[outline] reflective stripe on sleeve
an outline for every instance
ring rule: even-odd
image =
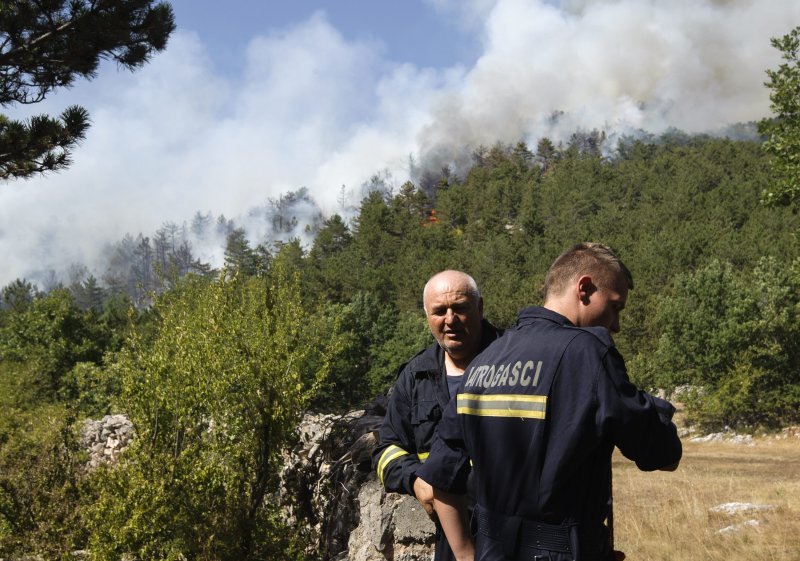
[[[385,470],[392,461],[409,453],[403,449],[395,445],[390,445],[382,454],[379,460],[377,468],[377,473],[382,484],[384,480]],[[415,454],[422,463],[429,457],[429,452]]]
[[[496,395],[468,394],[457,394],[457,413],[480,416],[545,419],[547,396],[518,394]]]
[[[409,453],[396,445],[390,445],[382,454],[379,460],[376,471],[383,486],[384,480],[384,472],[389,463],[398,458]]]

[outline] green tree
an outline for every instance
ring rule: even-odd
[[[394,328],[390,336],[372,350],[373,357],[367,377],[372,392],[384,392],[395,382],[398,368],[418,352],[433,343],[434,339],[431,334],[424,315],[420,309],[413,311],[404,311],[398,314]]]
[[[765,119],[759,123],[759,131],[768,138],[763,147],[773,158],[776,181],[762,196],[766,204],[795,204],[800,202],[800,25],[781,38],[771,38],[771,44],[781,52],[784,63],[774,70],[767,70],[768,80],[765,84],[770,90],[771,109],[775,116],[771,119]]]
[[[537,150],[536,155],[541,161],[544,168],[547,169],[550,165],[556,161],[559,156],[558,150],[552,141],[546,137],[542,137],[537,144]]]
[[[37,290],[35,286],[27,280],[19,278],[7,285],[0,290],[0,309],[6,309],[15,312],[19,312],[30,306],[37,294]]]
[[[350,274],[346,288],[354,293],[359,290],[365,290],[376,294],[383,299],[390,299],[396,279],[395,268],[398,253],[402,245],[401,233],[395,229],[395,217],[383,194],[375,188],[363,199],[358,215],[354,221],[353,242],[349,244],[346,259],[342,259],[341,266],[346,267]]]
[[[248,276],[256,275],[259,271],[259,261],[257,252],[251,248],[244,229],[240,228],[236,228],[229,233],[227,237],[224,257],[225,267],[232,272],[236,272]]]
[[[316,236],[308,255],[310,282],[314,291],[323,299],[335,302],[343,301],[345,293],[344,287],[348,285],[347,279],[353,273],[340,264],[342,254],[352,241],[352,234],[342,218],[338,214],[334,215],[325,221]]]
[[[57,289],[44,297],[37,299],[26,309],[18,313],[10,313],[0,331],[0,360],[20,364],[29,364],[36,373],[36,383],[42,392],[41,397],[51,398],[60,387],[61,379],[77,362],[90,362],[99,363],[112,338],[108,329],[99,321],[96,312],[80,310],[75,304],[71,295],[67,289]]]
[[[110,314],[79,310],[67,289],[58,289],[45,296],[38,296],[24,306],[14,307],[4,312],[4,321],[0,331],[0,557],[18,557],[35,552],[44,558],[56,559],[84,546],[86,537],[82,514],[91,494],[83,474],[82,459],[74,429],[77,416],[84,413],[103,414],[108,412],[110,395],[115,392],[114,378],[109,378],[98,365],[104,352],[112,350],[118,341],[112,334],[118,323]]]
[[[84,547],[86,536],[82,515],[84,506],[91,503],[90,495],[83,479],[82,457],[78,449],[77,439],[72,429],[74,418],[62,403],[42,403],[20,383],[20,367],[0,362],[0,558],[22,558],[34,552],[43,559],[64,559],[73,551]]]
[[[309,257],[312,263],[318,264],[345,249],[353,237],[343,219],[337,214],[335,214],[324,222],[322,227],[315,238],[313,245],[309,253]]]
[[[127,69],[134,70],[146,63],[154,52],[163,50],[175,26],[172,9],[167,3],[150,0],[120,0],[112,2],[100,2],[93,0],[54,0],[43,2],[32,0],[17,0],[0,4],[0,105],[38,103],[56,89],[72,85],[77,78],[90,79],[95,77],[100,61],[106,58]],[[89,112],[78,106],[71,106],[56,119],[42,114],[23,122],[0,115],[0,178],[28,177],[34,174],[63,169],[69,165],[71,151],[84,138],[89,125]]]
[[[654,353],[639,354],[631,364],[632,375],[641,385],[671,389],[679,385],[689,385],[688,400],[691,418],[703,425],[713,427],[729,426],[747,428],[798,422],[800,406],[800,289],[800,260],[789,267],[772,258],[764,258],[750,271],[738,274],[729,263],[714,261],[693,273],[677,275],[673,282],[676,289],[660,301],[656,317],[663,330]]]
[[[159,319],[156,336],[151,344],[136,333],[111,369],[121,377],[123,386],[119,406],[130,414],[138,436],[123,463],[100,479],[100,497],[92,509],[90,550],[93,559],[114,560],[134,551],[139,560],[186,559],[208,560],[285,558],[286,529],[280,529],[275,503],[264,499],[277,491],[280,453],[307,404],[329,370],[328,358],[336,352],[340,341],[334,321],[303,306],[300,295],[300,279],[277,263],[266,277],[227,276],[211,282],[187,276],[179,287],[158,299],[153,308]]]
[[[374,386],[368,374],[377,363],[381,361],[381,369],[386,361],[384,346],[389,338],[393,337],[398,329],[398,314],[391,304],[380,300],[376,295],[364,292],[358,292],[349,304],[331,304],[328,313],[340,319],[342,327],[342,346],[340,352],[331,360],[331,372],[315,397],[313,405],[317,408],[325,410],[345,410],[363,405],[375,396],[376,392],[385,390],[382,380],[378,387]],[[409,357],[396,357],[397,365]],[[392,372],[383,372],[386,376]]]
[[[72,294],[76,304],[80,309],[100,311],[106,296],[105,290],[100,285],[95,275],[89,274],[86,278],[71,284],[69,288]]]

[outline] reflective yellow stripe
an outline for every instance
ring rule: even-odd
[[[379,460],[377,468],[377,473],[382,484],[384,481],[385,470],[392,461],[410,453],[395,445],[390,445],[382,454]],[[418,458],[422,463],[428,458],[429,452],[417,453]]]
[[[384,473],[387,466],[395,459],[408,454],[408,452],[399,447],[391,444],[383,453],[380,458],[376,470],[382,485],[384,482]]]
[[[519,394],[493,395],[466,394],[457,395],[457,413],[480,416],[524,418],[545,419],[547,396]]]

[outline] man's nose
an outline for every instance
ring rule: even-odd
[[[448,308],[445,315],[445,321],[448,323],[452,323],[456,317],[456,316],[452,309]]]

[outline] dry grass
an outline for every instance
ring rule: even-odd
[[[800,561],[800,438],[757,437],[749,444],[726,442],[684,442],[684,455],[680,466],[676,472],[643,473],[617,452],[614,457],[614,487],[616,548],[625,552],[628,560],[665,561],[669,560],[738,561]],[[713,507],[732,502],[771,505],[771,509],[746,512],[731,515],[711,512]],[[724,528],[740,524],[735,531],[719,532]]]

